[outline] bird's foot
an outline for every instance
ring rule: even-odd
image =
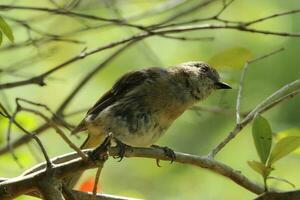
[[[125,144],[119,140],[115,138],[114,139],[116,143],[117,148],[118,146],[119,151],[117,156],[113,156],[113,158],[118,159],[119,159],[118,162],[119,162],[123,159],[125,154],[126,148],[129,148],[130,146]]]
[[[89,152],[89,156],[92,160],[96,161],[95,160],[99,159],[99,157],[103,157],[103,159],[107,159],[108,155],[108,150],[111,145],[112,134],[109,134],[105,139],[102,144],[95,148],[93,151]]]
[[[174,151],[168,147],[164,146],[166,147],[162,147],[158,145],[154,145],[150,146],[153,148],[162,149],[164,152],[165,156],[166,156],[171,159],[170,163],[174,163],[172,162],[176,159],[176,155]],[[158,167],[161,167],[159,161],[161,160],[157,159],[156,158],[156,163]]]

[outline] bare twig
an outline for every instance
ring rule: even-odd
[[[22,136],[18,139],[12,142],[11,144],[13,148],[15,148],[22,145],[27,143],[33,139],[33,136],[32,136],[28,134],[27,134],[23,136]],[[49,128],[50,127],[49,124],[44,124],[42,125],[33,131],[32,130],[33,134],[33,135],[37,136],[37,134],[39,134],[43,132]],[[9,150],[7,146],[6,146],[0,149],[0,155],[7,153]]]
[[[52,115],[51,118],[53,121],[57,123],[62,125],[69,130],[70,130],[70,127],[73,127],[67,123],[64,119],[57,114],[52,111],[47,105],[41,103],[33,102],[33,101],[22,98],[16,98],[16,102],[18,106],[18,107],[22,107],[20,103],[21,102],[25,102],[31,105],[32,105],[43,108]]]
[[[70,140],[68,138],[61,129],[58,128],[55,123],[54,123],[47,117],[42,113],[36,110],[31,109],[22,107],[21,106],[20,110],[29,112],[35,114],[39,116],[43,119],[52,127],[56,130],[56,131],[61,137],[71,148],[77,152],[80,157],[84,160],[87,160],[87,156]]]
[[[220,15],[235,1],[233,0],[229,0],[228,2],[225,0],[223,2],[223,6],[219,12],[213,17],[217,19],[218,18],[219,18]]]
[[[36,141],[40,148],[46,161],[47,167],[48,169],[52,168],[52,164],[48,155],[41,141],[40,140],[36,135],[31,133],[22,127],[16,120],[11,117],[11,116],[2,105],[0,102],[0,107],[3,111],[7,117],[7,118],[12,119],[13,119],[13,123],[20,129],[25,133],[27,134],[29,138],[33,138]]]
[[[175,20],[179,18],[190,14],[202,8],[207,6],[212,3],[216,1],[217,0],[207,0],[205,1],[201,1],[198,3],[182,11],[175,14],[160,22],[156,24],[150,26],[151,28],[155,27],[159,27]]]
[[[266,58],[284,50],[284,48],[279,48],[281,49],[276,50],[264,55],[248,61],[245,64],[242,71],[239,86],[237,98],[236,109],[236,124],[240,124],[241,120],[241,113],[240,109],[241,105],[241,101],[243,89],[244,81],[247,70],[249,65],[253,63]]]
[[[108,57],[103,61],[87,74],[83,77],[72,91],[65,99],[58,108],[56,113],[59,115],[62,115],[63,113],[63,112],[70,103],[71,101],[75,96],[86,84],[89,80],[97,74],[97,72],[104,68],[106,66],[121,53],[135,43],[139,41],[137,40],[133,40],[125,45],[114,52]]]
[[[281,192],[267,192],[262,194],[253,200],[299,200],[300,198],[300,190],[293,190],[295,191]]]
[[[96,200],[96,199],[98,184],[100,178],[101,170],[102,172],[102,167],[99,167],[97,170],[94,183],[93,189],[93,193],[91,199],[92,200]]]
[[[72,17],[78,17],[87,19],[100,21],[113,23],[115,24],[122,25],[139,29],[144,29],[144,27],[142,26],[130,24],[127,23],[118,19],[111,19],[102,17],[94,16],[96,15],[91,15],[80,13],[78,13],[63,9],[55,9],[39,7],[22,6],[10,5],[0,5],[0,10],[12,10],[10,9],[18,10],[22,10],[37,11],[50,13],[67,16]]]
[[[292,10],[284,12],[274,14],[258,19],[248,22],[245,24],[248,26],[258,23],[268,20],[283,16],[288,15],[295,14],[300,12],[300,9],[295,9],[293,10]]]
[[[11,131],[12,125],[19,111],[18,107],[17,107],[9,119],[9,122],[7,130],[7,139],[6,137],[7,146],[13,158],[20,168],[23,168],[23,166],[20,162],[18,158],[14,152],[13,148],[11,144]]]
[[[113,195],[101,194],[97,194],[95,198],[95,200],[140,200],[140,199],[125,197]],[[85,200],[91,200],[91,198],[93,194],[91,193],[82,192],[73,190],[72,193],[72,194],[76,199]],[[68,198],[67,200],[69,200]]]
[[[260,113],[264,112],[272,108],[283,101],[288,100],[286,99],[292,98],[300,93],[300,90],[297,90],[293,92],[281,97],[282,98],[279,98],[268,105],[265,105],[267,106],[261,108]]]
[[[146,35],[144,34],[140,34],[142,35],[138,35],[131,37],[115,42],[103,46],[92,50],[90,51],[85,51],[81,52],[78,56],[73,57],[57,66],[39,75],[29,79],[21,81],[8,83],[0,84],[0,89],[11,88],[22,86],[30,84],[36,84],[42,86],[46,85],[45,84],[44,79],[51,74],[64,67],[72,63],[85,58],[87,56],[89,56],[101,51],[111,48],[118,45],[126,43],[130,41],[137,40],[144,38]]]
[[[136,14],[128,17],[125,19],[125,21],[138,20],[151,16],[165,12],[175,8],[187,2],[187,0],[169,0],[165,2],[163,2],[157,6],[155,4],[154,7],[152,9],[144,11],[141,13]]]
[[[160,36],[165,38],[179,40],[186,41],[210,41],[214,40],[214,37],[183,37],[179,36],[165,35],[166,34]]]

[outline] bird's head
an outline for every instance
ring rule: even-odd
[[[188,62],[180,64],[179,65],[174,68],[176,68],[180,71],[181,71],[183,78],[184,78],[186,87],[190,89],[192,94],[195,98],[199,100],[203,99],[209,95],[212,91],[219,89],[232,89],[229,85],[225,83],[220,81],[220,77],[217,71],[206,63],[197,61],[192,61],[194,62]]]

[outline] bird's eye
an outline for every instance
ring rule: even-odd
[[[209,71],[209,67],[207,66],[202,66],[201,69],[201,71],[206,73],[207,72]]]

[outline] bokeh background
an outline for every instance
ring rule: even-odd
[[[175,122],[158,144],[169,147],[177,151],[198,155],[205,155],[234,128],[235,118],[234,111],[243,58],[250,59],[284,47],[284,51],[251,65],[247,73],[242,101],[242,112],[248,112],[263,99],[284,85],[300,78],[300,38],[283,37],[241,32],[234,30],[224,30],[218,29],[180,33],[175,36],[194,37],[213,37],[213,40],[195,41],[182,41],[156,37],[152,37],[136,44],[129,48],[117,57],[94,77],[74,99],[65,113],[88,109],[104,92],[110,88],[116,79],[129,70],[153,66],[161,66],[166,67],[186,61],[197,60],[220,63],[216,66],[223,80],[228,82],[235,88],[230,91],[218,91],[198,105],[209,109],[217,107],[218,112],[188,110]],[[162,167],[158,168],[154,160],[138,158],[125,158],[121,163],[110,157],[102,172],[100,183],[101,192],[145,199],[203,199],[207,200],[222,199],[253,199],[255,195],[229,180],[208,170],[175,163],[161,162]],[[66,38],[80,41],[80,44],[58,41],[28,43],[20,48],[12,47],[9,41],[5,38],[0,50],[0,76],[1,83],[28,78],[48,70],[81,52],[85,48],[92,49],[129,36],[139,31],[122,26],[107,26],[72,34]],[[114,49],[110,49],[88,57],[58,71],[46,79],[47,86],[43,87],[32,85],[0,91],[0,101],[12,112],[15,107],[14,98],[21,97],[45,104],[55,110],[83,76],[112,53]],[[11,9],[13,10],[0,10],[0,13],[11,27],[15,36],[15,44],[23,43],[29,39],[41,39],[41,35],[33,32],[29,34],[24,27],[4,17],[11,17],[23,20],[38,30],[54,34],[62,34],[85,27],[98,25],[102,22],[69,17],[34,11]],[[167,2],[162,0],[106,0],[84,0],[73,11],[109,18],[127,17],[137,15]],[[217,155],[216,159],[223,162],[240,171],[245,175],[258,183],[262,183],[262,178],[247,165],[247,160],[258,160],[251,134],[251,125],[249,125]],[[300,8],[298,0],[283,1],[277,0],[254,1],[250,0],[237,0],[222,14],[222,18],[237,21],[246,21],[293,9]],[[273,133],[293,129],[297,131],[300,127],[300,97],[294,97],[262,115],[270,121]],[[9,153],[0,156],[0,177],[13,177],[19,175],[26,169],[42,161],[42,156],[35,143],[32,142],[16,149],[15,152],[23,166],[19,168]],[[300,176],[299,171],[300,157],[296,154],[292,154],[276,164],[276,169],[272,175],[286,179],[300,188]],[[260,29],[285,32],[300,32],[300,13],[270,20],[254,26]],[[52,129],[39,136],[51,157],[72,151]],[[198,3],[198,0],[188,0],[165,12],[132,21],[134,23],[147,25],[158,22]],[[176,20],[176,22],[210,16],[218,11],[222,5],[222,1],[216,1],[208,6]],[[46,0],[37,1],[33,0],[19,1],[1,0],[0,4],[46,7],[54,7],[53,2]],[[28,130],[33,130],[43,122],[33,114],[21,113],[17,118]],[[0,117],[0,146],[4,148],[7,126],[7,120]],[[65,118],[69,123],[76,124],[83,118],[84,112]],[[289,185],[276,181],[269,181],[270,186],[274,186],[284,190],[292,189]],[[95,171],[89,170],[83,178],[83,182],[93,179]],[[14,127],[11,135],[15,140],[24,134]],[[85,139],[83,134],[81,139],[70,137],[78,145]],[[62,6],[68,4],[68,0],[55,1]],[[23,195],[19,200],[34,199]],[[242,61],[234,62],[242,57]],[[204,23],[218,23],[211,21]],[[16,69],[11,72],[7,69]]]

